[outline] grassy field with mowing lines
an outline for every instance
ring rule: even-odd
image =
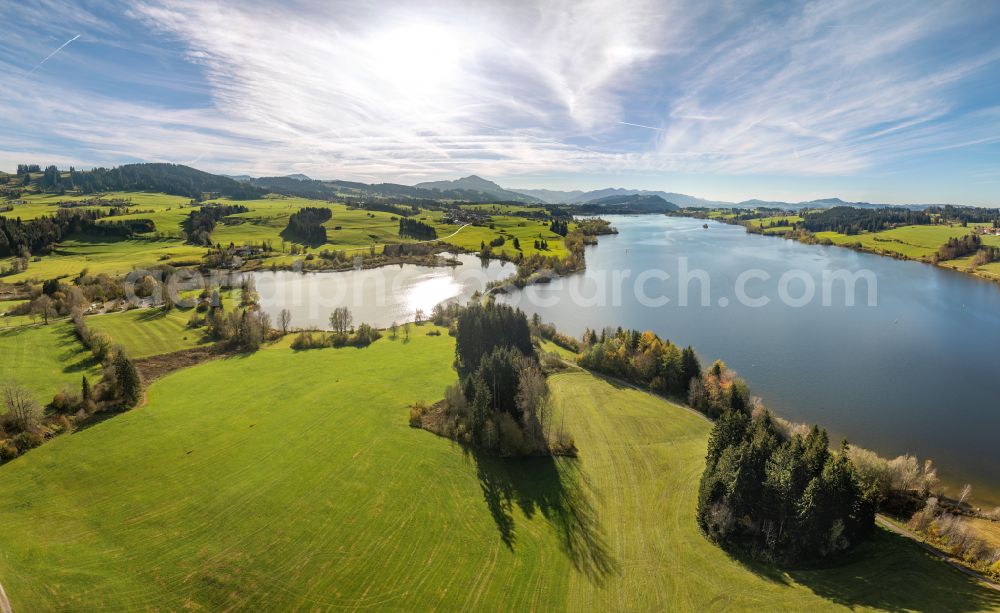
[[[66,321],[46,325],[28,326],[0,331],[0,382],[11,380],[29,389],[40,403],[47,404],[54,394],[67,387],[78,393],[82,378],[85,374],[94,383],[100,378],[101,368],[76,337],[72,324]]]
[[[190,349],[211,342],[205,337],[204,328],[193,329],[187,325],[190,318],[195,312],[193,308],[175,308],[168,312],[159,307],[154,307],[90,316],[85,319],[87,326],[95,332],[102,332],[110,336],[115,343],[123,346],[130,357],[139,358]],[[220,290],[220,296],[225,312],[235,309],[239,294],[239,290]],[[181,292],[181,298],[196,299],[200,291],[192,290]]]
[[[115,343],[123,346],[130,357],[140,358],[193,348],[206,342],[202,329],[187,328],[187,323],[194,309],[174,309],[168,312],[160,308],[146,308],[86,317],[86,324],[93,331],[106,333]]]
[[[416,400],[435,401],[452,380],[453,339],[426,336],[429,326],[416,327],[411,341],[383,339],[365,349],[291,351],[284,343],[249,356],[214,361],[168,375],[149,388],[149,405],[55,440],[0,468],[0,577],[15,609],[203,609],[306,610],[326,609],[485,610],[833,610],[850,608],[984,610],[1000,608],[1000,599],[906,541],[884,533],[844,565],[833,569],[785,572],[740,563],[706,541],[695,528],[694,505],[709,425],[702,417],[652,396],[578,371],[552,377],[556,417],[576,436],[580,459],[500,460],[466,452],[450,441],[407,426],[407,405]]]

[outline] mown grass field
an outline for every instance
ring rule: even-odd
[[[112,338],[115,343],[124,347],[128,355],[133,358],[140,358],[189,349],[206,343],[202,329],[187,328],[187,323],[194,309],[173,309],[169,312],[159,308],[146,308],[86,317],[86,324],[92,331],[105,333]]]
[[[694,503],[710,424],[701,417],[649,395],[576,371],[551,378],[557,419],[576,436],[580,459],[504,460],[480,457],[440,437],[407,427],[407,405],[416,400],[435,401],[456,376],[450,367],[455,345],[449,336],[425,336],[429,326],[415,327],[412,341],[382,339],[369,347],[292,352],[284,343],[249,356],[211,362],[170,374],[150,387],[148,405],[53,441],[0,468],[0,578],[15,610],[360,610],[806,610],[867,609],[964,611],[998,609],[1000,598],[903,540],[884,533],[836,569],[782,572],[738,562],[704,540],[694,525]]]
[[[54,394],[68,386],[77,394],[84,374],[94,382],[101,377],[101,368],[76,337],[72,324],[65,320],[47,325],[27,326],[9,329],[0,329],[0,382],[13,381],[30,390],[41,404],[48,404]]]
[[[141,358],[190,349],[210,342],[205,335],[205,327],[191,328],[187,325],[195,309],[177,307],[167,312],[161,306],[90,316],[85,319],[87,325],[92,331],[105,333],[117,344],[125,348],[127,354],[133,358]],[[236,308],[240,290],[232,289],[219,291],[223,307],[226,312]],[[196,300],[200,292],[196,290],[181,291],[181,298]]]

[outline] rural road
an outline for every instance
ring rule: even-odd
[[[1000,592],[1000,586],[984,575],[969,568],[959,563],[946,553],[923,541],[919,535],[892,522],[880,515],[876,515],[876,523],[886,529],[896,534],[912,540],[928,552],[940,558],[955,568],[964,573],[979,580],[986,587]]]

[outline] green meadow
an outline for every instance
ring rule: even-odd
[[[123,275],[136,268],[144,268],[162,264],[197,264],[205,252],[204,248],[185,244],[175,239],[158,240],[153,238],[119,239],[104,236],[94,237],[75,235],[71,239],[63,241],[49,254],[41,257],[39,261],[30,261],[27,270],[20,273],[3,277],[4,282],[39,281],[55,278],[72,277],[86,269],[91,274],[105,273],[114,276]]]
[[[130,357],[141,358],[193,348],[207,342],[201,329],[188,328],[187,324],[193,309],[174,309],[168,312],[161,308],[139,309],[87,317],[85,321],[92,331],[105,333],[117,344],[123,346]]]
[[[40,403],[47,404],[57,392],[67,387],[78,393],[84,374],[94,382],[101,377],[100,365],[78,340],[71,323],[62,321],[48,325],[23,326],[9,329],[0,329],[0,383],[10,381],[17,383],[31,391]]]
[[[879,253],[901,256],[912,259],[929,259],[944,244],[951,238],[959,238],[970,233],[971,229],[958,226],[934,225],[922,225],[920,226],[906,226],[878,232],[855,235],[847,235],[834,232],[819,232],[815,235],[820,239],[829,238],[834,244],[852,246],[859,243],[862,248]]]
[[[206,249],[184,243],[182,225],[192,209],[187,198],[163,194],[139,192],[114,192],[100,195],[107,199],[129,199],[133,205],[130,213],[105,218],[102,223],[132,219],[152,219],[156,227],[155,232],[127,240],[108,237],[73,236],[57,245],[51,254],[42,254],[39,261],[30,261],[26,271],[2,278],[9,283],[74,276],[86,268],[91,273],[125,274],[131,270],[160,264],[189,265],[199,262]],[[398,216],[386,212],[349,209],[346,205],[302,198],[274,196],[250,201],[217,200],[213,202],[240,204],[251,210],[222,219],[212,234],[212,242],[222,245],[271,242],[275,249],[291,249],[280,236],[291,214],[304,207],[325,207],[331,209],[333,218],[324,224],[328,238],[325,244],[304,249],[308,254],[324,250],[380,250],[386,244],[416,242],[398,235]],[[536,253],[560,257],[568,254],[562,237],[550,231],[547,223],[507,214],[528,208],[509,205],[475,205],[476,209],[491,214],[493,227],[444,224],[442,211],[423,210],[415,218],[434,226],[441,241],[461,248],[478,252],[482,244],[503,236],[507,242],[492,250],[512,259],[521,253],[527,257]],[[83,200],[86,196],[29,194],[13,210],[2,214],[27,220],[54,213],[58,202]],[[272,261],[282,265],[290,264],[296,257],[281,254]],[[547,240],[548,250],[535,249],[534,240]],[[0,267],[9,266],[13,258],[0,260]],[[520,252],[512,246],[515,236],[520,240]]]
[[[251,355],[217,360],[172,373],[151,386],[145,406],[58,438],[0,468],[0,578],[15,610],[516,610],[1000,610],[1000,594],[988,591],[910,542],[884,532],[835,567],[806,570],[778,570],[734,559],[701,537],[694,522],[695,500],[710,424],[698,415],[653,396],[577,370],[551,377],[555,419],[575,436],[579,458],[508,460],[486,457],[407,424],[408,406],[416,400],[435,401],[454,379],[452,337],[426,335],[432,326],[417,326],[409,341],[384,338],[369,347],[292,351],[285,341]]]
[[[191,316],[195,313],[195,309],[178,307],[169,311],[159,308],[142,308],[119,312],[89,316],[85,320],[88,327],[95,332],[101,332],[109,336],[115,345],[121,345],[131,358],[141,358],[190,349],[211,342],[204,334],[204,328],[192,328],[188,326]],[[224,309],[228,311],[234,309],[239,296],[239,290],[221,290],[220,295]],[[196,299],[200,292],[196,290],[181,291],[181,298]]]
[[[759,228],[774,223],[781,224],[774,226],[766,227],[762,230],[764,234],[782,234],[793,229],[791,224],[803,221],[801,216],[794,214],[787,214],[789,215],[774,216],[748,220],[745,225],[754,228]]]

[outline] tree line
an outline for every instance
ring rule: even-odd
[[[978,252],[982,249],[986,249],[985,263],[993,260],[996,254],[997,249],[994,247],[988,247],[984,248],[981,238],[978,234],[972,233],[961,237],[955,237],[949,238],[947,242],[939,248],[935,255],[935,259],[939,261],[948,260],[959,258],[974,254]]]
[[[804,219],[798,225],[811,232],[832,231],[847,235],[853,235],[865,232],[876,232],[900,225],[926,225],[932,223],[932,218],[927,212],[898,208],[862,209],[846,206],[840,206],[804,215]]]
[[[829,555],[848,549],[871,532],[879,496],[877,489],[858,475],[845,448],[831,453],[826,433],[815,427],[806,434],[774,419],[758,400],[751,397],[748,386],[719,360],[703,371],[693,348],[681,348],[651,332],[620,329],[586,330],[578,363],[587,369],[612,375],[659,393],[686,399],[689,406],[717,420],[711,436],[699,492],[698,523],[707,536],[724,547],[770,561],[792,563]]]
[[[40,186],[49,191],[77,189],[82,193],[93,193],[111,191],[153,191],[189,197],[200,201],[206,192],[238,200],[260,198],[266,193],[263,189],[222,176],[205,172],[183,165],[160,163],[141,163],[109,168],[101,167],[86,171],[71,169],[67,177],[63,177],[56,166],[49,166],[45,169]],[[39,166],[34,164],[18,164],[18,175],[25,175],[29,172],[42,172]]]

